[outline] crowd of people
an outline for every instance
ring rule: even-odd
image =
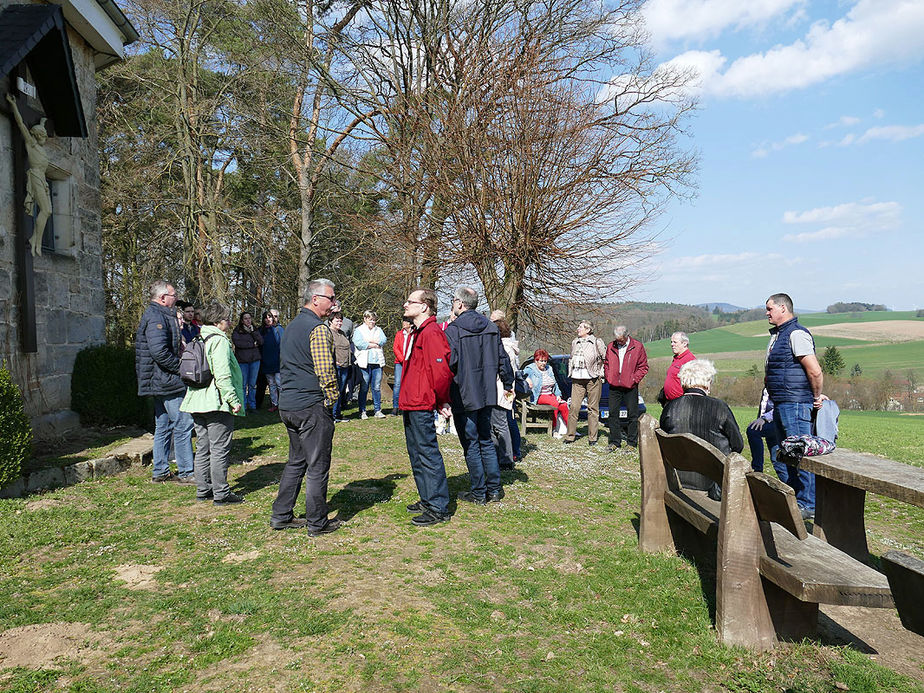
[[[235,418],[257,409],[268,386],[272,412],[277,412],[289,436],[289,452],[269,522],[274,529],[304,528],[312,536],[336,531],[341,523],[328,517],[327,492],[334,431],[353,397],[358,399],[358,418],[367,420],[370,391],[373,418],[383,418],[381,389],[388,341],[374,311],[366,310],[358,326],[344,316],[331,281],[322,278],[311,282],[301,310],[284,329],[277,309],[267,309],[256,327],[252,312],[242,311],[233,330],[230,308],[216,301],[201,309],[178,302],[173,284],[155,281],[135,338],[139,396],[153,396],[155,415],[153,481],[196,485],[196,500],[225,506],[245,500],[230,489],[227,477]],[[620,324],[609,343],[594,335],[594,325],[585,319],[578,323],[565,370],[571,397],[564,395],[547,349],[537,349],[521,370],[519,344],[501,310],[486,316],[478,311],[479,293],[464,285],[455,291],[448,320],[436,323],[437,298],[433,289],[415,288],[404,303],[402,328],[393,337],[394,379],[391,415],[403,417],[407,451],[419,498],[407,508],[415,525],[426,526],[448,521],[450,500],[445,467],[437,440],[438,426],[452,421],[468,467],[469,489],[456,498],[479,506],[504,499],[501,469],[511,469],[521,457],[521,437],[512,414],[516,396],[551,406],[555,436],[574,444],[582,406],[586,403],[588,445],[598,444],[601,395],[608,388],[608,450],[638,446],[639,384],[649,371],[646,348]],[[794,488],[805,518],[814,514],[814,478],[778,456],[780,443],[789,436],[812,435],[812,411],[823,407],[822,378],[810,333],[798,323],[787,294],[773,294],[765,305],[772,332],[766,364],[766,385],[758,417],[746,428],[755,469],[763,469],[763,438],[778,476]],[[671,335],[672,358],[658,400],[664,405],[659,423],[664,431],[694,433],[727,454],[743,450],[742,436],[729,405],[709,395],[716,372],[713,362],[694,357],[686,333]],[[181,358],[187,348],[189,360],[201,352],[209,380],[192,384],[181,377]],[[686,474],[681,483],[718,497],[720,489],[707,478]],[[294,507],[304,481],[307,507],[304,518],[295,517]],[[176,474],[169,469],[170,452],[176,461]],[[194,456],[191,441],[193,430],[198,438]]]

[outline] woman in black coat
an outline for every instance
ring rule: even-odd
[[[729,406],[721,400],[708,395],[716,372],[713,363],[705,358],[685,363],[678,373],[684,392],[682,396],[667,402],[660,418],[660,427],[667,433],[690,433],[710,443],[726,455],[743,450],[744,443],[739,426]],[[703,475],[695,472],[678,472],[680,480],[685,487],[709,491],[710,498],[720,500],[720,490],[717,484]]]
[[[263,338],[258,329],[254,328],[252,314],[246,311],[241,314],[239,321],[232,334],[232,338],[236,357],[242,372],[245,394],[245,405],[247,410],[256,411],[256,384],[260,366]]]

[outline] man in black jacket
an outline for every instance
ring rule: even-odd
[[[154,400],[155,424],[152,473],[154,483],[171,481],[183,484],[195,484],[193,476],[193,456],[191,439],[194,423],[191,415],[179,410],[187,388],[179,376],[181,345],[181,332],[175,311],[176,289],[166,281],[160,280],[151,285],[150,302],[142,317],[135,337],[136,369],[139,396],[152,396]],[[172,441],[177,465],[177,476],[171,472],[168,459]]]
[[[491,437],[491,412],[497,401],[497,377],[501,379],[505,390],[512,391],[514,375],[510,361],[503,347],[497,326],[486,317],[475,310],[478,304],[478,292],[468,287],[460,287],[455,293],[452,305],[456,319],[446,327],[445,333],[451,350],[450,367],[454,374],[450,392],[454,420],[469,471],[471,491],[458,495],[458,499],[482,505],[489,501],[500,501],[504,496],[496,450]]]

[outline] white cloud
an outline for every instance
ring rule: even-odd
[[[845,115],[840,117],[837,121],[825,125],[823,129],[826,130],[839,127],[850,127],[861,123],[861,118]]]
[[[797,133],[788,137],[781,141],[761,145],[751,153],[754,158],[765,158],[769,153],[779,151],[787,147],[804,143],[809,139],[808,135],[801,133]]]
[[[864,202],[843,204],[830,207],[821,207],[801,212],[785,211],[782,221],[787,224],[820,224],[824,225],[820,230],[785,235],[783,240],[797,243],[856,237],[864,237],[874,233],[889,231],[901,225],[902,206],[896,202]]]
[[[722,71],[727,59],[718,51],[711,51],[709,61],[702,60],[703,51],[689,51],[669,61],[675,66],[691,65],[699,69],[703,93],[724,97],[759,97],[810,86],[836,76],[882,64],[910,62],[924,57],[924,42],[920,38],[924,31],[924,3],[919,0],[859,0],[845,16],[832,24],[826,21],[815,22],[804,37],[788,45],[779,45],[765,52],[738,58]]]
[[[859,144],[873,140],[886,140],[896,142],[924,135],[924,124],[920,124],[915,126],[903,126],[897,125],[869,128],[857,141]]]
[[[884,117],[886,112],[882,109],[877,109],[873,112],[873,116],[878,119],[880,119]]]
[[[763,24],[803,4],[804,0],[749,0],[745,2],[738,0],[648,0],[641,10],[653,41],[657,44],[663,44],[671,40],[715,37],[729,27],[740,28]]]

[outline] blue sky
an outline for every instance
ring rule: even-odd
[[[641,285],[627,298],[695,304],[720,300],[750,308],[761,304],[769,294],[783,290],[793,297],[797,310],[822,309],[836,301],[880,302],[895,310],[924,308],[924,0],[851,0],[823,2],[792,0],[647,0],[644,11],[658,62],[697,66],[699,108],[690,123],[690,144],[700,155],[697,196],[691,201],[672,203],[657,223],[659,253],[651,261],[652,281]]]

